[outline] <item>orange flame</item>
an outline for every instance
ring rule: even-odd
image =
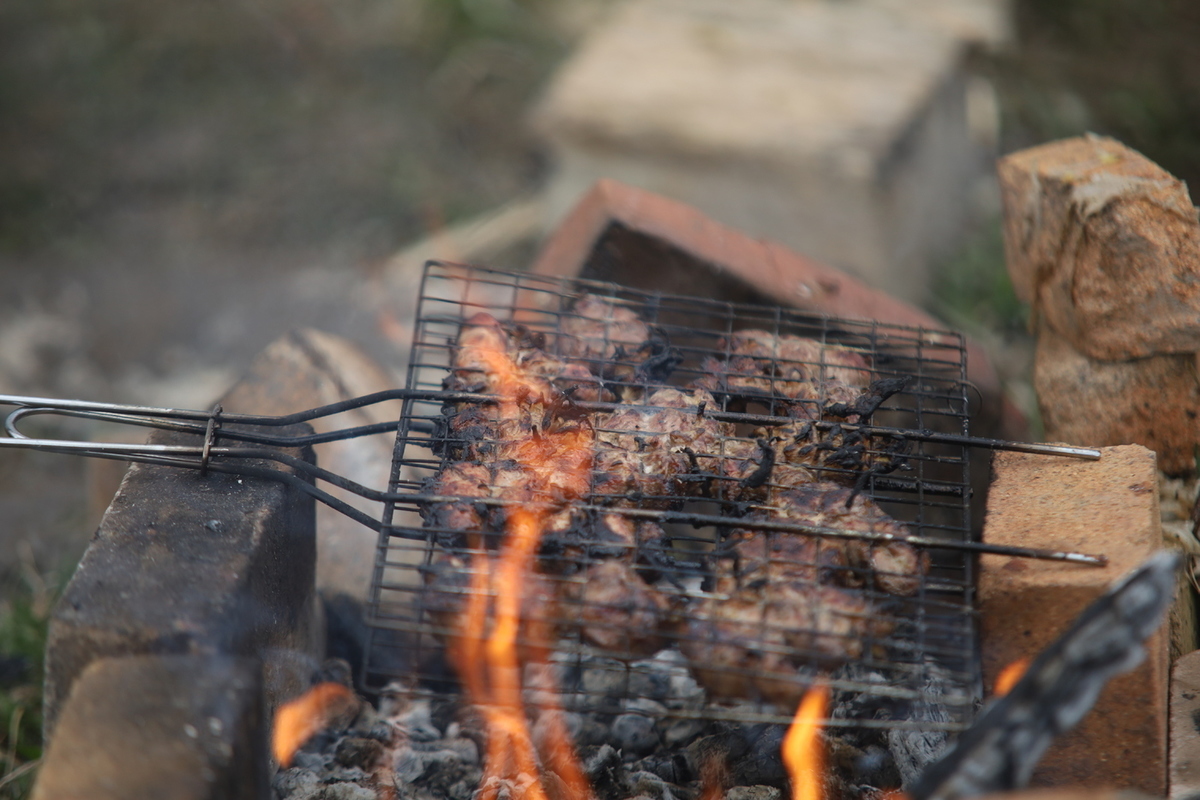
[[[1023,676],[1031,663],[1031,658],[1024,657],[1009,664],[1003,668],[995,680],[993,692],[996,697],[1000,697],[1008,693]]]
[[[820,800],[823,796],[824,768],[824,754],[820,739],[821,720],[825,715],[830,695],[830,688],[823,682],[817,682],[808,690],[799,705],[792,723],[783,741],[782,750],[783,760],[791,781],[793,800]]]
[[[507,536],[495,563],[477,542],[479,552],[473,560],[471,590],[460,622],[461,634],[450,644],[449,653],[467,690],[485,718],[488,732],[484,776],[480,786],[497,786],[489,777],[514,778],[523,775],[534,779],[524,796],[526,800],[547,800],[547,792],[540,779],[537,752],[531,736],[521,696],[522,665],[517,648],[526,575],[532,572],[546,514],[545,507],[515,508],[509,515]],[[541,431],[535,438],[514,448],[510,456],[529,472],[530,487],[536,494],[567,500],[587,490],[592,440],[577,429]],[[502,418],[514,418],[522,403],[547,401],[552,390],[542,381],[525,375],[502,348],[502,338],[478,336],[472,344],[472,356],[484,365],[494,380]],[[544,709],[548,726],[546,761],[566,786],[567,796],[581,800],[591,796],[585,776],[575,757],[556,702]],[[550,652],[549,642],[533,641],[529,658],[543,663],[541,654]],[[525,636],[537,639],[546,634],[530,625]],[[498,787],[481,795],[480,800],[494,800]],[[492,612],[490,636],[487,631],[489,604]]]
[[[278,763],[285,768],[289,766],[297,750],[313,735],[329,724],[331,720],[348,709],[354,698],[352,692],[346,687],[338,683],[326,682],[317,685],[301,696],[280,706],[276,712],[272,735],[272,751]]]

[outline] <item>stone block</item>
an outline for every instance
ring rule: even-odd
[[[1142,155],[1109,138],[1088,135],[1026,149],[1003,158],[998,166],[1004,209],[1006,258],[1017,295],[1033,305],[1037,317],[1071,342],[1076,349],[1092,358],[1112,361],[1168,353],[1200,352],[1200,223],[1185,184]]]
[[[984,680],[989,690],[1001,668],[1019,659],[1036,655],[1067,628],[1077,615],[1113,583],[1162,546],[1155,455],[1141,446],[1105,447],[1098,462],[1004,452],[996,454],[984,530],[985,542],[1102,554],[1110,560],[1105,568],[993,555],[980,558],[979,596]],[[1166,792],[1168,657],[1170,635],[1164,625],[1147,642],[1148,657],[1136,670],[1116,678],[1106,687],[1090,714],[1072,731],[1053,744],[1033,777],[1035,787],[1135,788],[1161,797]]]
[[[268,345],[222,401],[227,411],[264,415],[285,415],[397,387],[395,378],[349,340],[309,328],[292,331]],[[329,594],[344,593],[363,601],[368,594],[380,534],[319,502],[316,509],[317,589]],[[315,445],[314,449],[321,467],[375,490],[387,488],[396,433],[390,432]],[[311,421],[317,433],[376,423],[397,423],[401,412],[401,402],[382,403]],[[319,487],[375,519],[380,519],[383,505],[326,483]]]
[[[315,561],[313,501],[306,493],[275,480],[142,464],[131,466],[68,586],[51,616],[46,654],[45,709],[47,735],[54,730],[58,713],[74,682],[92,662],[102,658],[149,654],[220,654],[267,658],[277,650],[292,650],[318,656],[324,644],[313,581]],[[156,431],[149,441],[164,444],[197,444],[199,437]],[[307,425],[283,429],[283,433],[310,433]],[[277,468],[278,464],[255,460],[247,465]],[[310,458],[312,452],[292,453]]]
[[[1194,354],[1162,354],[1144,358],[1110,361],[1094,359],[1076,349],[1067,338],[1044,326],[1038,337],[1034,368],[1034,382],[1047,438],[1087,446],[1101,446],[1136,443],[1156,451],[1162,471],[1173,475],[1189,473],[1195,470],[1195,451],[1200,442],[1200,371]]]
[[[930,257],[952,246],[968,207],[968,191],[985,163],[968,130],[963,62],[964,40],[900,5],[760,0],[647,0],[623,4],[588,36],[556,76],[534,114],[533,127],[549,142],[557,162],[548,186],[551,207],[563,214],[597,179],[610,177],[677,199],[751,235],[769,237],[908,300],[920,300],[925,295]]]
[[[60,713],[58,732],[48,749],[32,795],[35,800],[127,800],[131,798],[156,798],[160,800],[266,800],[270,795],[263,701],[258,662],[214,655],[107,657],[94,661],[81,673]]]
[[[1200,651],[1195,651],[1178,658],[1172,666],[1171,679],[1170,720],[1169,795],[1170,800],[1182,800],[1200,795]]]

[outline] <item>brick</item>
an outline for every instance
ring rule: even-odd
[[[1200,380],[1193,354],[1163,354],[1142,358],[1108,361],[1092,358],[1076,349],[1073,343],[1045,325],[1039,333],[1035,355],[1034,382],[1047,438],[1089,446],[1137,443],[1156,451],[1161,470],[1174,475],[1194,472],[1196,447],[1200,445]]]
[[[600,180],[548,237],[531,268],[534,273],[554,276],[592,278],[648,290],[724,298],[737,302],[760,302],[853,319],[874,320],[889,324],[942,329],[945,325],[917,307],[890,296],[841,271],[801,255],[781,245],[756,238],[718,222],[693,207],[614,180]],[[985,350],[974,341],[966,339],[968,377],[980,393],[981,403],[973,421],[976,433],[1023,440],[1028,434],[1027,424],[1018,410],[1005,400],[998,376]],[[537,303],[537,295],[522,302]]]
[[[1031,303],[1038,318],[1091,358],[1112,361],[1171,353],[1191,354],[1200,351],[1200,224],[1184,183],[1142,155],[1109,138],[1089,135],[1043,145],[1008,155],[997,164],[1003,202],[1006,259],[1018,296]]]
[[[1112,583],[1162,546],[1155,456],[1142,446],[1104,447],[1100,461],[1087,461],[1003,452],[995,457],[983,540],[996,544],[1031,546],[1106,555],[1110,564],[1102,568],[993,555],[982,556],[979,586],[983,673],[989,689],[1003,666],[1024,657],[1036,655],[1071,624],[1075,617]],[[1161,796],[1165,793],[1169,632],[1163,627],[1148,640],[1148,658],[1133,671],[1111,681],[1088,716],[1050,748],[1034,776],[1033,785],[1041,787],[1112,787],[1137,789]]]
[[[552,146],[556,164],[547,189],[551,206],[565,211],[599,178],[610,176],[694,205],[711,216],[755,236],[766,236],[846,270],[881,288],[915,302],[924,298],[931,256],[949,248],[961,229],[969,188],[984,162],[967,129],[963,39],[950,32],[955,26],[928,24],[928,15],[873,3],[780,3],[769,0],[646,0],[622,5],[591,33],[558,73],[534,115],[533,126]]]
[[[313,583],[315,562],[313,502],[308,495],[277,480],[140,464],[130,467],[94,538],[51,616],[46,654],[45,708],[47,733],[54,731],[57,714],[77,677],[96,659],[132,655],[197,653],[263,657],[282,649],[318,655],[324,643]],[[156,431],[149,440],[156,443],[195,444],[199,437]],[[283,433],[310,432],[307,426],[294,426]],[[273,462],[249,462],[253,465],[277,467]]]
[[[312,329],[298,329],[270,343],[222,401],[227,410],[259,415],[285,415],[397,387],[395,378],[356,345],[344,338]],[[368,594],[380,534],[320,502],[316,507],[317,589],[328,594],[344,593],[363,601]],[[319,466],[370,488],[385,489],[389,482],[395,435],[391,432],[314,446]],[[396,423],[401,413],[400,401],[378,404],[311,421],[317,433],[382,422]],[[323,482],[319,487],[377,520],[382,514],[382,505]]]
[[[1200,650],[1187,654],[1177,659],[1172,666],[1171,679],[1170,720],[1169,800],[1179,800],[1200,795]]]
[[[93,662],[81,673],[60,713],[58,732],[48,749],[32,795],[35,800],[127,800],[131,798],[155,798],[159,800],[266,800],[270,795],[262,692],[257,661],[219,656],[188,655],[105,658]]]

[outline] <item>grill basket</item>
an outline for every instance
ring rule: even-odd
[[[378,689],[397,683],[416,696],[442,697],[457,690],[445,653],[460,632],[461,607],[478,588],[471,571],[496,560],[516,496],[489,488],[465,496],[447,494],[444,474],[469,463],[502,473],[504,449],[485,432],[468,441],[454,417],[487,406],[443,391],[469,389],[453,367],[458,339],[484,312],[502,324],[511,341],[586,367],[592,377],[573,383],[575,402],[532,425],[577,424],[633,452],[657,452],[669,468],[616,495],[596,476],[587,492],[561,505],[560,523],[543,537],[522,613],[542,624],[522,623],[519,646],[542,651],[548,667],[526,670],[526,703],[550,702],[545,675],[558,686],[554,702],[571,712],[606,715],[633,711],[660,721],[789,722],[796,698],[819,676],[834,689],[830,726],[958,730],[970,721],[980,695],[966,445],[943,441],[968,434],[964,341],[955,333],[833,318],[781,309],[646,292],[583,280],[570,281],[431,262],[422,281],[404,403],[370,597],[365,682]],[[797,518],[780,510],[784,488],[775,488],[777,441],[808,447],[808,465],[821,488],[805,495],[828,513]],[[752,389],[738,389],[739,330],[769,342],[795,336],[820,344],[800,363],[758,357]],[[882,561],[860,555],[893,543],[896,534],[918,544],[928,566],[903,577],[902,592],[877,575]],[[622,412],[650,415],[647,405],[683,396],[685,408],[650,420],[706,419],[703,436],[687,422],[672,430],[605,428]],[[833,390],[846,373],[884,398],[871,413],[855,414]],[[612,318],[597,326],[582,304],[645,323],[645,342],[635,346]],[[472,534],[445,525],[448,509],[481,521]],[[799,568],[789,547],[834,553]],[[815,392],[798,401],[789,378],[810,375]],[[761,563],[747,563],[754,546],[765,554]],[[605,592],[604,579],[626,590]],[[634,529],[631,540],[613,531]]]

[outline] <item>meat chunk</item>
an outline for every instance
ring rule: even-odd
[[[723,438],[732,433],[732,426],[714,419],[704,412],[717,407],[712,396],[703,390],[688,393],[672,388],[662,388],[650,395],[643,404],[621,406],[609,414],[601,415],[596,424],[597,447],[593,492],[599,499],[620,505],[632,499],[661,508],[677,502],[680,497],[702,494],[704,481],[694,472],[696,453],[718,452]]]
[[[715,499],[731,502],[773,503],[781,491],[816,481],[814,473],[804,466],[783,461],[778,454],[778,444],[761,429],[755,433],[762,434],[757,440],[730,439],[725,442],[721,454],[701,456],[699,460],[706,473],[716,476],[710,492]]]
[[[419,608],[433,626],[435,635],[442,639],[452,652],[463,644],[469,626],[468,611],[471,601],[480,602],[487,597],[484,623],[494,619],[492,605],[495,588],[480,580],[477,570],[484,569],[495,572],[494,558],[477,556],[473,558],[447,551],[437,553],[426,570]],[[517,641],[520,659],[546,658],[562,633],[563,614],[555,582],[535,571],[525,575],[521,587],[520,625]],[[485,639],[491,630],[476,631]]]
[[[845,556],[846,569],[838,572],[838,580],[842,585],[853,588],[872,586],[879,591],[898,596],[912,596],[918,591],[929,566],[928,554],[919,551],[906,541],[910,534],[906,526],[887,515],[870,499],[860,494],[855,495],[847,508],[853,490],[827,482],[815,482],[783,492],[773,506],[754,513],[752,518],[791,522],[804,526],[891,535],[896,539],[881,541],[838,537],[829,541],[839,542]]]
[[[733,588],[733,580],[718,580],[718,591],[692,607],[679,645],[699,683],[717,697],[763,699],[789,709],[796,707],[816,671],[863,657],[869,644],[879,642],[891,632],[895,624],[879,614],[870,602],[860,594],[832,587],[816,586],[799,581],[764,582],[752,587]]]
[[[870,366],[862,354],[848,347],[819,342],[814,339],[792,335],[777,335],[757,329],[750,329],[735,332],[717,345],[733,356],[750,358],[761,363],[773,363],[778,371],[793,379],[806,378],[819,381],[835,381],[854,388],[864,388],[870,379]]]
[[[591,564],[577,579],[563,583],[567,597],[561,601],[563,607],[570,610],[570,617],[579,620],[580,632],[585,641],[609,651],[612,656],[631,660],[651,655],[666,644],[663,631],[671,605],[666,595],[642,579],[630,560],[610,559]]]
[[[575,303],[570,313],[562,318],[560,324],[560,352],[568,358],[579,359],[590,365],[593,372],[599,373],[606,365],[599,362],[620,362],[632,359],[652,337],[650,327],[632,310],[610,299],[584,293]]]
[[[723,360],[711,357],[704,358],[700,367],[704,374],[692,384],[727,400],[731,409],[742,409],[750,402],[767,403],[769,414],[819,420],[830,406],[854,404],[870,380],[870,368],[865,358],[853,349],[792,335],[776,335],[760,330],[743,330],[717,343],[729,356]]]

